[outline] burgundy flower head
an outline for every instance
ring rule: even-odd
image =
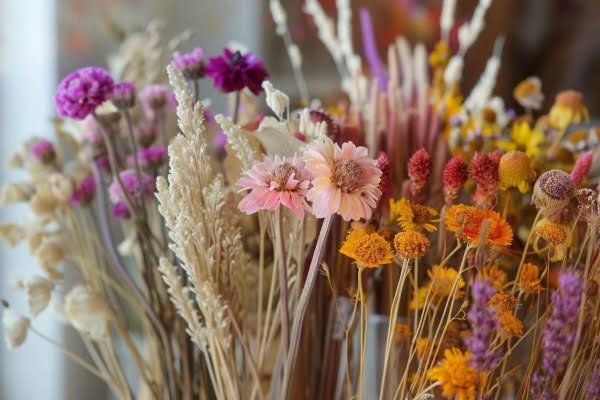
[[[205,74],[213,79],[214,86],[226,93],[242,90],[245,86],[255,95],[261,94],[262,89],[262,83],[268,75],[263,63],[257,56],[250,52],[242,54],[238,51],[234,52],[225,47],[222,54],[209,59],[205,69]]]
[[[59,85],[54,98],[56,109],[59,115],[63,117],[81,120],[90,114],[111,95],[114,83],[112,78],[108,72],[102,68],[96,67],[84,67],[73,72],[66,76]]]

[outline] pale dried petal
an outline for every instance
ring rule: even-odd
[[[95,340],[100,340],[106,337],[108,333],[108,323],[112,318],[112,312],[102,296],[83,285],[79,285],[72,288],[65,298],[65,313],[68,320],[77,330]]]
[[[0,187],[0,207],[5,207],[12,204],[29,201],[34,191],[31,185],[20,183],[9,183]]]
[[[50,176],[49,180],[51,192],[58,202],[65,204],[69,201],[73,192],[73,184],[69,178],[62,174],[56,173]]]
[[[19,315],[10,308],[6,308],[4,311],[2,320],[5,344],[10,350],[19,346],[26,340],[30,323],[30,320]]]
[[[0,237],[8,246],[13,247],[17,245],[20,241],[24,239],[25,235],[25,230],[19,225],[11,223],[5,224],[0,224]]]
[[[26,299],[32,318],[34,318],[46,309],[50,301],[52,292],[55,286],[53,282],[41,276],[35,276],[21,283],[26,293]]]
[[[49,278],[56,280],[62,278],[62,274],[57,267],[65,259],[65,251],[59,239],[55,237],[44,236],[34,252],[34,256],[37,258],[40,265]]]

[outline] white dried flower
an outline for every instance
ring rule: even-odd
[[[306,108],[302,110],[299,116],[300,118],[299,122],[298,131],[304,135],[312,140],[321,139],[325,137],[327,133],[327,124],[325,121],[317,122],[312,122],[310,115],[310,109]]]
[[[10,183],[3,185],[0,189],[0,207],[5,207],[16,203],[29,201],[34,192],[34,188],[30,185],[22,183]]]
[[[288,53],[292,66],[297,68],[301,67],[302,63],[302,56],[298,46],[295,44],[290,44],[287,49]]]
[[[49,303],[55,286],[53,282],[41,276],[34,276],[24,281],[20,281],[20,285],[25,291],[27,304],[32,318],[34,318],[44,310],[45,310]]]
[[[65,259],[65,251],[59,238],[47,235],[42,237],[41,241],[37,246],[35,250],[34,255],[37,259],[41,267],[50,279],[57,280],[62,278],[62,274],[57,267]]]
[[[270,0],[269,5],[271,14],[275,23],[277,27],[277,34],[282,35],[286,32],[287,28],[287,16],[279,0]]]
[[[450,60],[445,70],[444,75],[444,81],[447,86],[451,87],[459,83],[460,79],[461,79],[464,65],[463,57],[459,55],[454,55]]]
[[[491,0],[480,0],[470,21],[461,26],[458,31],[458,37],[460,49],[459,52],[464,55],[465,53],[475,41],[485,26],[484,19],[487,11],[491,4]]]
[[[442,38],[448,39],[449,33],[452,28],[454,23],[454,19],[456,4],[457,0],[444,0],[443,3],[440,19],[440,25]]]
[[[487,103],[495,86],[500,66],[500,56],[502,45],[502,41],[496,43],[496,49],[493,56],[489,58],[484,71],[479,80],[464,103],[465,108],[470,111],[478,111]]]
[[[25,230],[21,225],[10,223],[5,224],[0,224],[0,237],[8,246],[13,247],[17,245],[25,236]]]
[[[106,337],[108,333],[108,324],[112,317],[112,312],[102,296],[83,285],[77,285],[70,290],[65,299],[65,314],[68,321],[79,331],[95,340],[100,340]]]
[[[289,107],[289,97],[284,93],[274,88],[272,84],[266,80],[262,84],[262,86],[265,91],[267,104],[280,120],[284,120],[283,116],[286,111]]]
[[[502,98],[497,96],[493,96],[487,103],[486,107],[494,111],[496,118],[496,124],[502,129],[510,123],[510,118],[506,109],[504,102]]]
[[[308,14],[312,16],[318,31],[318,35],[320,39],[331,54],[335,61],[339,63],[342,60],[343,54],[341,46],[335,34],[335,30],[333,22],[326,14],[317,0],[305,0],[304,11]]]
[[[30,320],[17,314],[16,312],[9,308],[5,308],[3,315],[2,321],[4,334],[4,338],[7,348],[12,349],[18,347],[24,342],[27,336],[30,324]]]
[[[49,181],[52,193],[56,199],[63,204],[67,204],[73,193],[73,184],[70,179],[66,176],[62,174],[58,173],[54,173],[49,177]]]

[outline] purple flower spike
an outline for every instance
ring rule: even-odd
[[[56,158],[56,154],[53,143],[48,140],[42,139],[36,141],[31,144],[30,150],[30,154],[37,160],[45,164],[53,162]]]
[[[205,73],[204,66],[204,56],[202,48],[196,48],[190,53],[183,53],[176,52],[173,56],[173,66],[179,71],[180,71],[185,78],[191,80],[196,80],[204,77]]]
[[[136,96],[135,84],[128,82],[119,82],[114,85],[112,94],[111,95],[111,99],[116,108],[121,109],[128,109],[134,106],[135,102],[135,94]]]
[[[233,52],[229,49],[225,48],[222,55],[210,58],[206,66],[206,75],[213,79],[214,86],[226,93],[242,90],[245,86],[255,95],[259,95],[262,90],[262,84],[268,75],[262,61],[251,52],[242,55],[239,51]]]
[[[493,352],[491,348],[491,341],[495,327],[495,321],[493,316],[487,308],[487,303],[496,291],[492,284],[487,280],[476,280],[473,284],[472,295],[473,299],[473,303],[467,317],[472,329],[472,335],[464,340],[471,354],[471,363],[473,367],[481,371],[491,371],[497,366],[502,357],[501,352]]]
[[[113,89],[113,79],[107,71],[98,67],[86,67],[77,70],[67,75],[59,85],[54,98],[57,112],[62,117],[81,120],[90,114],[101,104],[108,99]]]
[[[533,375],[532,394],[533,398],[553,398],[550,382],[562,373],[567,362],[574,342],[578,319],[578,311],[580,306],[582,293],[582,282],[577,274],[571,269],[566,271],[559,277],[558,284],[559,290],[551,295],[552,312],[545,322],[543,333],[541,367]]]

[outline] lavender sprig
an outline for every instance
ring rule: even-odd
[[[562,274],[558,281],[559,290],[553,293],[551,298],[552,310],[550,315],[546,321],[543,332],[542,351],[542,358],[541,365],[532,378],[532,397],[543,399],[552,399],[557,397],[552,390],[552,381],[562,373],[568,359],[575,339],[578,316],[578,310],[581,304],[582,286],[579,276],[570,268]]]
[[[471,354],[471,365],[481,371],[492,371],[498,364],[502,357],[500,353],[492,351],[490,347],[490,343],[495,327],[495,322],[493,316],[487,309],[487,303],[495,292],[495,287],[487,279],[483,280],[475,280],[472,291],[473,303],[467,316],[472,328],[472,335],[464,340]]]

